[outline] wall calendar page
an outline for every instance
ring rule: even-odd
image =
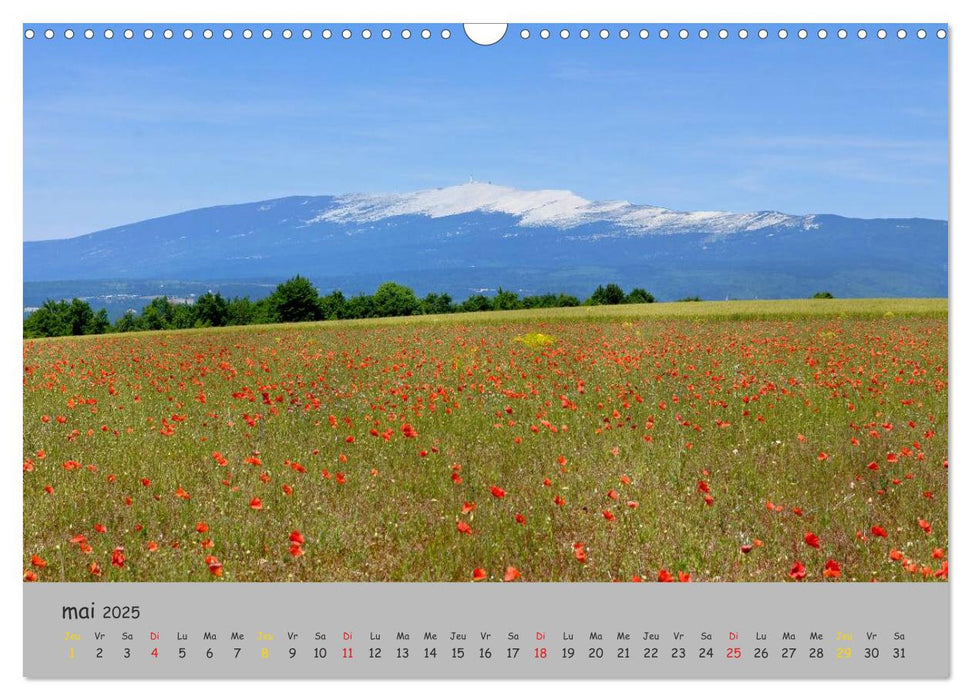
[[[32,679],[946,679],[952,671],[949,565],[949,24],[871,23],[23,23],[22,462],[23,676]]]

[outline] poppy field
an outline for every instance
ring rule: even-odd
[[[686,303],[469,314],[371,322],[334,322],[34,340],[23,343],[23,568],[26,581],[787,581],[791,582],[940,581],[948,578],[948,333],[946,300]]]

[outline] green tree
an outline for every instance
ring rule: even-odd
[[[339,290],[335,290],[326,296],[321,298],[321,302],[324,318],[328,320],[335,320],[347,318],[347,301],[343,293]]]
[[[317,291],[309,279],[297,275],[278,286],[274,292],[266,299],[271,322],[300,322],[321,320],[324,316],[323,308]]]
[[[176,329],[187,329],[199,326],[201,323],[198,318],[194,305],[181,303],[177,304],[173,304],[171,314],[170,327]]]
[[[173,310],[172,306],[167,297],[163,296],[154,298],[142,311],[139,320],[139,325],[141,329],[148,330],[163,330],[172,328]]]
[[[818,291],[812,295],[811,299],[832,299],[834,298],[833,294],[828,291]]]
[[[503,289],[499,287],[496,294],[492,300],[492,308],[495,310],[514,310],[522,308],[522,305],[517,294]]]
[[[29,315],[24,321],[24,337],[47,337],[96,334],[107,332],[110,328],[106,310],[102,309],[96,313],[86,301],[75,298],[71,302],[46,300],[41,307]]]
[[[385,282],[378,287],[373,296],[373,304],[376,315],[380,317],[410,316],[420,312],[420,303],[413,290],[403,285],[392,282]]]
[[[626,296],[622,288],[616,284],[611,283],[605,286],[598,286],[586,303],[590,305],[615,305],[624,303]]]
[[[227,303],[225,326],[235,326],[248,325],[254,322],[255,313],[254,304],[248,297],[235,297]]]
[[[111,325],[106,308],[102,308],[98,312],[94,313],[85,328],[85,334],[103,334],[111,331]]]
[[[114,331],[122,333],[140,330],[139,320],[134,311],[128,309],[124,315],[117,320],[114,326]]]
[[[266,297],[252,303],[251,307],[252,311],[252,317],[251,324],[264,324],[275,323],[279,321],[279,317],[270,297]]]
[[[656,301],[654,296],[642,288],[634,288],[627,296],[625,300],[626,303],[635,304],[654,303]]]
[[[420,309],[422,314],[445,314],[452,313],[457,309],[450,295],[446,293],[439,294],[435,293],[429,293],[421,301],[421,305]]]
[[[207,292],[196,299],[194,306],[195,315],[197,323],[202,326],[220,327],[226,325],[229,317],[229,303],[218,293]]]
[[[66,311],[67,319],[70,329],[70,335],[83,335],[94,319],[94,313],[89,304],[81,299],[74,298],[67,307]]]
[[[492,310],[492,301],[487,297],[481,294],[477,294],[469,297],[458,306],[458,311],[465,312],[470,312],[487,311]]]
[[[545,308],[551,308],[556,306],[557,297],[552,294],[544,294],[542,295],[534,295],[524,296],[520,301],[522,308],[526,309]]]
[[[48,299],[36,310],[29,314],[24,321],[24,336],[30,338],[67,336],[71,334],[71,326],[68,313],[69,305],[65,302]]]
[[[346,306],[346,318],[354,319],[373,318],[377,316],[376,308],[372,296],[364,294],[358,294],[348,300]]]

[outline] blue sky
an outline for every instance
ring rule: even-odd
[[[947,219],[947,40],[876,38],[873,26],[868,39],[828,37],[799,40],[790,24],[788,39],[754,37],[719,39],[659,39],[653,25],[648,39],[585,39],[538,38],[520,39],[517,25],[494,47],[475,46],[454,26],[449,40],[399,36],[324,40],[314,24],[314,39],[255,38],[211,39],[196,38],[163,40],[159,25],[152,40],[142,39],[138,24],[135,39],[123,40],[119,26],[112,40],[80,38],[24,40],[24,239],[63,238],[187,209],[292,195],[405,191],[478,180],[524,188],[569,189],[588,199],[619,199],[686,210],[763,210],[870,217],[915,216]]]

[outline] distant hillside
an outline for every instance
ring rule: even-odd
[[[586,297],[600,283],[615,282],[627,288],[645,287],[661,300],[697,295],[707,299],[804,297],[823,289],[839,297],[947,296],[948,222],[922,219],[857,219],[821,214],[795,216],[779,213],[682,212],[621,202],[591,202],[564,190],[527,191],[478,183],[469,184],[397,195],[302,196],[194,210],[62,240],[24,243],[25,305],[44,295],[73,296],[72,288],[85,289],[95,298],[132,285],[149,294],[165,293],[158,280],[167,280],[171,288],[208,288],[254,281],[260,289],[299,273],[310,277],[323,292],[338,287],[348,293],[370,291],[383,281],[395,279],[420,293],[445,291],[459,299],[500,286],[521,293],[564,292]]]

